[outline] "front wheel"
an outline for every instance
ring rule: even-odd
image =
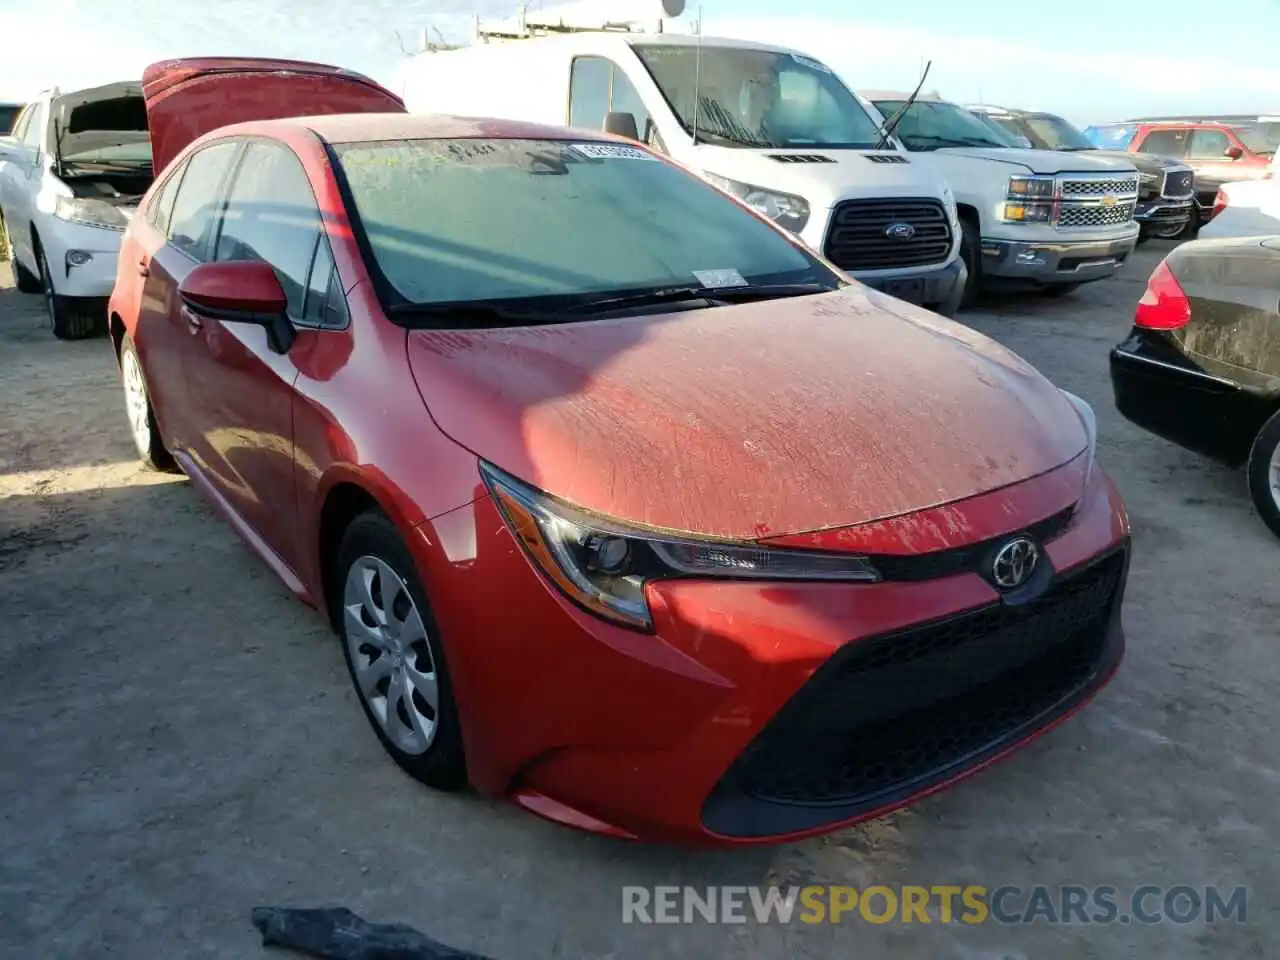
[[[1276,536],[1280,538],[1280,410],[1266,423],[1253,444],[1247,467],[1248,484],[1252,500],[1262,519]]]
[[[8,231],[7,222],[0,222],[0,229],[3,233],[3,240],[12,266],[16,287],[19,292],[28,294],[39,293],[43,290],[40,278],[24,266],[18,258]]]
[[[42,247],[37,242],[36,251],[41,283],[52,333],[57,339],[68,340],[86,339],[106,330],[105,312],[100,316],[68,297],[57,293],[53,281],[53,274]]]
[[[405,772],[426,785],[443,790],[461,789],[467,782],[460,726],[439,630],[432,615],[412,557],[391,521],[379,511],[368,511],[351,522],[342,539],[331,589],[341,607],[335,613],[348,670],[365,714],[384,749]]]
[[[960,307],[971,307],[978,301],[982,288],[982,273],[979,226],[966,219],[961,221],[962,230],[960,252],[968,273],[967,279],[960,302]]]

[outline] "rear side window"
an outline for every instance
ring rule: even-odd
[[[261,259],[273,266],[287,295],[289,315],[301,319],[312,258],[321,229],[319,212],[309,181],[299,160],[289,148],[266,142],[251,142],[231,186],[217,244],[215,260]]]
[[[147,222],[160,233],[167,236],[169,223],[180,182],[187,165],[186,160],[168,176],[158,191],[153,195],[148,203],[146,214]]]
[[[1226,134],[1222,131],[1201,129],[1193,132],[1190,141],[1189,157],[1200,159],[1223,159],[1231,144]]]
[[[39,149],[43,146],[43,136],[47,115],[46,103],[42,102],[33,106],[28,110],[25,119],[27,124],[19,137],[20,141],[26,146]]]
[[[13,123],[10,135],[20,142],[22,141],[27,127],[33,114],[35,109],[34,105],[29,105],[21,110]]]
[[[1184,129],[1162,129],[1149,132],[1138,147],[1138,152],[1173,158],[1181,158],[1186,155],[1188,131]]]
[[[197,261],[202,261],[208,258],[222,195],[222,188],[233,161],[241,145],[239,141],[221,141],[198,151],[189,158],[173,204],[169,227],[169,243]]]

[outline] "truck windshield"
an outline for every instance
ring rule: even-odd
[[[941,101],[924,100],[913,103],[899,122],[894,133],[911,151],[927,151],[947,147],[987,147],[1008,148],[1020,145],[1012,136],[997,128],[986,124],[973,114],[958,105]],[[873,100],[875,106],[887,119],[900,111],[906,101],[899,99]]]
[[[1023,120],[1031,132],[1030,139],[1037,148],[1064,151],[1080,151],[1097,149],[1094,145],[1082,132],[1060,117],[1050,114],[1026,115]]]
[[[377,272],[392,289],[391,305],[430,324],[456,323],[457,315],[440,307],[462,307],[476,320],[490,320],[484,312],[537,311],[545,313],[646,293],[742,296],[808,285],[808,293],[840,287],[840,279],[814,257],[725,194],[686,171],[639,148],[614,143],[511,139],[358,141],[334,146]]]
[[[813,59],[785,52],[713,45],[636,44],[632,46],[686,131],[701,141],[731,147],[760,148],[815,147],[872,150],[880,139],[877,124],[830,68]]]

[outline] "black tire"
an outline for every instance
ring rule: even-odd
[[[82,303],[76,299],[58,294],[53,284],[51,271],[43,249],[38,240],[34,244],[40,272],[40,284],[44,295],[52,333],[59,340],[79,340],[101,335],[107,331],[105,310],[94,309],[100,305],[97,300]]]
[[[435,622],[412,557],[393,523],[381,511],[371,510],[358,515],[345,530],[329,580],[328,593],[333,621],[336,625],[350,677],[367,719],[383,747],[398,766],[413,778],[435,789],[447,791],[460,790],[468,784],[461,733],[453,691],[439,629]],[[371,557],[388,566],[401,581],[397,586],[407,592],[421,618],[436,682],[437,698],[434,735],[423,753],[406,752],[389,737],[368,699],[362,691],[349,639],[347,618],[345,614],[344,591],[353,566]],[[425,668],[420,651],[415,662],[419,669]],[[378,593],[384,596],[379,577]]]
[[[1063,283],[1059,284],[1046,285],[1040,288],[1042,294],[1051,298],[1058,298],[1068,295],[1080,287],[1081,283]]]
[[[1140,231],[1136,241],[1136,246],[1141,246],[1152,240],[1152,235],[1147,227],[1144,225],[1140,227]]]
[[[1280,538],[1280,489],[1272,489],[1273,481],[1280,486],[1280,452],[1280,412],[1278,410],[1262,428],[1252,447],[1247,468],[1249,491],[1255,507],[1266,525],[1276,536]]]
[[[972,307],[980,297],[983,287],[979,227],[967,218],[961,218],[961,237],[960,254],[965,264],[968,274],[964,292],[960,302],[960,308]]]
[[[130,417],[130,431],[141,462],[150,469],[162,472],[177,472],[177,467],[160,434],[144,377],[141,382],[141,388],[145,399],[146,421],[146,441],[141,438],[140,431],[135,432],[129,405],[126,398],[126,415]],[[129,335],[125,334],[121,342],[120,355],[120,365],[123,383],[129,363],[136,362],[140,377],[143,372],[133,341]]]
[[[4,243],[8,258],[12,265],[16,288],[19,292],[29,294],[40,293],[43,288],[39,277],[20,263],[15,254],[11,238],[8,229],[7,222],[0,221],[0,229],[3,233]]]

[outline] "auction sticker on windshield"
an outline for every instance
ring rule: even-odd
[[[746,286],[747,282],[736,269],[719,269],[717,270],[705,270],[693,271],[694,275],[702,286],[711,289],[716,289]]]
[[[591,159],[620,159],[657,161],[657,157],[643,150],[625,145],[601,143],[575,143],[570,145],[573,150]]]

